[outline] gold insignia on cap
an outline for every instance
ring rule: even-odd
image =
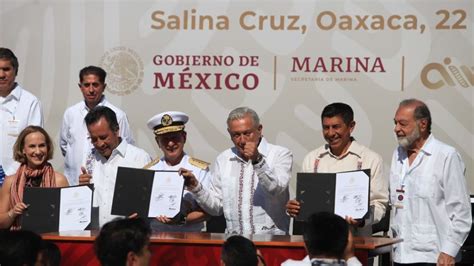
[[[173,122],[173,120],[171,116],[167,114],[163,115],[163,116],[161,120],[161,124],[164,126],[168,126],[172,124]]]

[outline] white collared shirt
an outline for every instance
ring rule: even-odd
[[[307,256],[301,260],[295,260],[289,259],[285,261],[280,265],[282,266],[311,266],[312,264],[311,260],[310,260],[309,256]],[[358,257],[352,257],[347,260],[345,265],[350,266],[362,266],[362,263],[356,258]]]
[[[470,198],[465,179],[465,167],[461,157],[454,148],[439,141],[431,134],[409,167],[406,151],[399,146],[393,153],[390,175],[391,204],[397,203],[397,190],[403,185],[404,194],[402,202],[403,208],[394,206],[391,226],[394,237],[402,238],[403,242],[394,245],[393,252],[394,261],[400,263],[415,263],[419,262],[436,263],[440,251],[454,257],[467,237],[472,223]]]
[[[29,125],[43,126],[43,115],[40,101],[31,93],[23,89],[20,85],[16,84],[16,86],[4,100],[0,104],[0,149],[1,153],[0,158],[0,164],[3,168],[6,175],[11,175],[15,173],[20,163],[14,161],[13,156],[13,146],[20,132]]]
[[[115,218],[120,216],[111,215],[111,212],[117,172],[119,166],[128,167],[141,168],[151,161],[150,156],[143,150],[127,143],[124,139],[113,151],[108,160],[97,152],[94,153],[93,170],[93,175],[91,181],[94,185],[94,207],[99,207],[99,224],[101,226]]]
[[[181,160],[179,164],[172,166],[168,165],[164,159],[164,157],[160,159],[160,161],[148,169],[155,170],[178,170],[182,168],[189,170],[191,170],[200,183],[207,188],[210,179],[209,176],[209,169],[207,168],[203,169],[195,166],[190,163],[190,158],[186,153]],[[155,219],[153,219],[151,223],[152,230],[158,232],[165,232],[169,231],[178,232],[197,232],[201,231],[204,227],[204,222],[189,224],[179,225],[181,226],[164,224]],[[183,199],[188,201],[192,203],[192,210],[196,210],[198,206],[196,202],[192,193],[184,189]]]
[[[84,101],[82,101],[70,107],[65,111],[60,132],[60,146],[63,156],[65,156],[65,163],[64,174],[67,178],[70,185],[77,185],[79,181],[78,178],[81,173],[81,166],[85,165],[86,158],[90,151],[93,147],[90,141],[88,131],[84,119],[87,114],[90,110],[87,106]],[[120,137],[129,143],[134,145],[134,142],[126,114],[121,110],[113,105],[103,97],[97,106],[105,106],[110,108],[115,112],[119,126],[119,133]]]
[[[368,148],[353,140],[347,152],[344,156],[338,157],[336,155],[332,154],[327,144],[320,147],[312,151],[305,156],[302,167],[302,172],[315,172],[316,167],[318,173],[333,173],[365,169],[370,169],[371,173],[370,190],[370,205],[374,206],[373,224],[379,222],[384,216],[389,197],[388,182],[388,178],[383,176],[383,164],[382,157]],[[371,226],[370,224],[366,223],[366,226]]]
[[[220,215],[223,211],[227,224],[226,233],[249,234],[288,234],[289,226],[289,218],[285,212],[285,205],[289,198],[288,184],[291,177],[292,155],[288,149],[280,146],[269,144],[263,137],[257,149],[263,156],[263,161],[253,166],[251,162],[243,161],[237,154],[235,148],[228,149],[218,156],[213,167],[209,189],[203,188],[194,194],[198,203],[210,215]]]

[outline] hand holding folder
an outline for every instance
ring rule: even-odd
[[[184,179],[178,175],[178,171],[160,171],[122,167],[119,167],[118,169],[111,214],[116,215],[122,215],[127,216],[133,213],[137,213],[141,217],[154,217],[164,216],[169,218],[173,218],[180,214],[184,189]]]
[[[22,217],[22,229],[34,231],[38,233],[78,230],[83,230],[87,229],[91,222],[93,185],[81,185],[76,186],[57,188],[33,188],[27,187],[24,191],[23,202],[28,205]]]
[[[370,181],[370,170],[359,170],[339,173],[297,173],[297,194],[296,198],[299,203],[300,207],[296,220],[301,221],[305,221],[312,213],[324,211],[334,213],[344,218],[347,216],[357,219],[362,219],[369,215]]]

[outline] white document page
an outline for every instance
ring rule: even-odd
[[[155,172],[150,200],[149,210],[148,217],[156,217],[162,215],[171,218],[178,214],[180,210],[184,186],[184,181],[183,177],[179,176],[178,171],[159,171]]]
[[[92,190],[87,186],[79,186],[73,187],[62,188],[60,192],[60,206],[59,227],[59,231],[83,230],[91,223]]]
[[[355,219],[361,219],[368,212],[369,192],[369,177],[364,171],[355,171],[353,172],[337,173],[336,176],[335,203],[334,213],[342,217],[349,216]]]

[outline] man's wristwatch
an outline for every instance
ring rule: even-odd
[[[257,156],[256,160],[252,161],[252,164],[255,165],[259,163],[263,160],[263,156],[259,153]]]
[[[188,190],[193,193],[197,193],[201,191],[203,188],[202,184],[200,183],[198,183],[198,185],[192,189]]]
[[[173,224],[178,225],[182,225],[186,224],[186,221],[187,215],[180,211],[174,218],[173,216],[172,222],[173,220]]]

